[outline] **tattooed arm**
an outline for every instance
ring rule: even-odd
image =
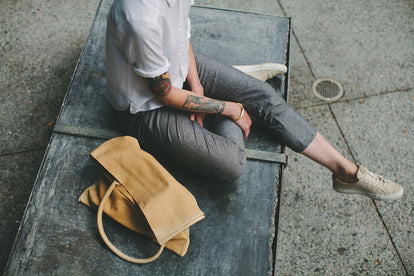
[[[196,113],[202,112],[205,113],[209,113],[220,114],[227,117],[236,122],[243,131],[246,139],[250,131],[251,121],[250,117],[245,111],[243,116],[239,119],[241,115],[242,111],[239,105],[234,102],[216,100],[200,95],[198,95],[190,91],[177,88],[171,84],[169,72],[155,78],[148,78],[149,87],[155,95],[159,101],[166,105],[180,109]]]
[[[171,83],[169,72],[167,72],[157,77],[147,79],[151,90],[155,95],[159,101],[166,105],[196,113],[202,112],[207,113],[217,113],[229,117],[234,120],[240,115],[240,108],[236,103],[217,100],[206,97],[187,90],[175,88]]]
[[[197,70],[197,67],[193,51],[191,44],[191,42],[189,42],[189,67],[187,77],[187,81],[190,87],[191,91],[200,96],[204,96],[204,90],[199,78]],[[203,125],[203,120],[205,116],[204,112],[195,113],[191,112],[189,116],[191,121],[196,120],[202,127]]]
[[[219,101],[211,99],[205,97],[201,97],[198,95],[194,95],[188,94],[184,103],[182,107],[187,110],[197,112],[215,113],[222,114],[225,109],[227,103],[223,101]]]

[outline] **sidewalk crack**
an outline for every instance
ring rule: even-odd
[[[371,200],[380,219],[384,227],[391,242],[393,248],[396,253],[399,260],[407,276],[409,275],[408,271],[400,254],[390,232],[376,203],[374,200]],[[341,128],[337,119],[332,109],[331,104],[328,104],[329,109],[331,114],[344,141],[348,151],[351,156],[354,163],[356,164],[358,163],[356,158],[352,151],[348,142],[345,137],[344,133]]]
[[[309,61],[305,53],[304,49],[301,44],[294,30],[293,23],[292,25],[292,33],[297,42],[301,52],[304,58],[307,65],[308,69],[311,74],[313,79],[315,78],[315,76],[312,69]],[[282,11],[284,15],[284,16],[288,16],[283,6],[280,1],[280,0],[276,1],[278,2],[279,6]]]
[[[372,200],[372,202],[381,221],[385,229],[393,247],[396,253],[407,276],[409,276],[410,275],[406,266],[403,261],[402,257],[399,252],[391,234],[387,226],[379,209],[375,200]]]
[[[27,149],[17,150],[9,152],[0,152],[0,157],[3,157],[18,154],[27,153],[41,150],[45,151],[46,149],[45,145],[40,147],[32,148]]]

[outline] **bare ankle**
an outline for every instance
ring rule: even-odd
[[[355,164],[351,164],[353,165],[346,168],[343,167],[339,168],[334,172],[333,173],[334,177],[344,182],[352,183],[358,181],[358,179],[356,175],[358,170],[358,168]]]

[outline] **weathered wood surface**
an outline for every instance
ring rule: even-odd
[[[49,144],[5,271],[5,275],[150,275],[262,275],[271,274],[273,270],[274,252],[272,246],[275,241],[278,197],[282,166],[273,162],[249,161],[245,172],[238,181],[223,183],[198,175],[168,160],[159,159],[175,177],[194,194],[201,208],[206,213],[206,219],[190,228],[190,246],[187,255],[181,258],[167,250],[155,262],[145,265],[131,264],[116,257],[104,244],[98,234],[96,224],[96,213],[76,201],[82,191],[98,178],[98,169],[87,155],[107,138],[118,135],[113,121],[111,108],[105,97],[105,70],[103,56],[104,34],[107,12],[112,0],[103,0],[62,107],[55,131]],[[242,12],[193,7],[191,12],[193,29],[192,40],[193,46],[197,51],[211,55],[229,64],[248,64],[264,62],[287,63],[290,18]],[[147,256],[158,248],[155,244],[107,219],[104,223],[110,239],[122,250],[137,257]],[[246,146],[251,149],[279,153],[282,147],[255,125],[250,138],[246,142]],[[282,77],[276,89],[277,93],[287,94],[287,77]]]

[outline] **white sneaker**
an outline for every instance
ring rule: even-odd
[[[282,64],[272,63],[263,63],[261,64],[252,65],[248,65],[232,66],[235,68],[247,74],[260,80],[265,81],[277,75],[285,74],[287,72],[287,68],[286,66]]]
[[[394,200],[402,197],[403,193],[403,188],[398,184],[389,180],[384,179],[383,177],[371,172],[362,166],[359,166],[357,177],[358,181],[349,183],[341,181],[333,176],[333,189],[341,193],[355,194],[359,194],[378,200]]]

